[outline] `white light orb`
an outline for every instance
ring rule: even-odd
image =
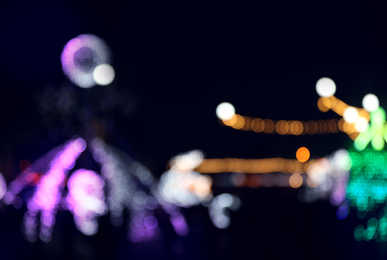
[[[346,108],[343,114],[343,116],[344,120],[348,123],[355,123],[359,115],[359,113],[357,109],[353,107],[349,107],[347,108]]]
[[[113,81],[115,77],[115,73],[114,69],[111,65],[107,64],[101,64],[97,66],[96,66],[93,72],[93,78],[96,84],[105,86],[111,84]]]
[[[369,112],[375,111],[379,106],[379,101],[376,95],[372,94],[369,94],[365,95],[362,101],[362,104],[365,110],[367,110]]]
[[[216,109],[216,114],[219,119],[224,120],[228,120],[232,118],[235,114],[235,109],[233,105],[227,102],[222,102],[224,103],[219,104]]]
[[[318,80],[316,84],[316,90],[319,96],[324,97],[329,97],[334,95],[336,91],[336,87],[335,83],[332,79],[325,77],[323,77]]]
[[[361,132],[363,132],[367,130],[368,126],[368,120],[366,118],[362,117],[358,117],[355,123],[355,127],[356,131]]]

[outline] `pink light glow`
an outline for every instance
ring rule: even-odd
[[[50,168],[42,178],[36,189],[34,194],[27,204],[28,209],[24,217],[24,226],[26,235],[29,240],[32,241],[36,240],[36,224],[38,213],[41,212],[40,217],[41,222],[40,227],[40,238],[46,242],[50,241],[52,228],[55,222],[55,216],[62,194],[64,180],[67,173],[73,166],[80,153],[83,152],[86,147],[86,143],[83,139],[79,138],[69,142],[64,146],[63,150],[59,151],[55,158],[50,163]]]

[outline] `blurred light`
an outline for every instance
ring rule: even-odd
[[[95,35],[87,34],[82,34],[71,40],[66,44],[62,52],[61,56],[62,68],[67,77],[75,84],[83,88],[89,88],[94,86],[96,82],[94,82],[93,73],[97,65],[110,63],[111,57],[110,50],[105,43],[105,42]]]
[[[351,123],[355,123],[359,115],[359,113],[357,109],[353,107],[347,107],[344,112],[343,117],[346,122]]]
[[[348,176],[349,174],[349,169],[351,165],[351,160],[347,150],[342,149],[335,152],[331,155],[314,161],[307,169],[307,181],[308,185],[305,190],[300,199],[304,201],[311,202],[320,199],[329,199],[331,204],[334,206],[344,206],[344,202],[346,194]]]
[[[218,228],[223,229],[227,228],[230,224],[230,214],[228,210],[229,209],[236,210],[238,209],[240,205],[240,201],[237,197],[227,193],[225,193],[217,196],[213,199],[209,207],[209,214],[210,218],[214,225]]]
[[[91,143],[92,154],[95,160],[101,164],[101,173],[105,180],[107,188],[107,202],[110,214],[112,224],[118,226],[123,224],[124,220],[124,210],[128,211],[131,218],[130,224],[128,226],[128,236],[131,241],[138,242],[153,240],[159,238],[159,228],[155,224],[153,211],[159,206],[170,215],[170,220],[175,232],[179,235],[186,235],[189,231],[186,221],[179,208],[163,199],[153,176],[146,167],[133,159],[128,155],[113,147],[107,144],[102,139],[96,138]],[[190,155],[190,160],[177,160],[180,167],[184,168],[190,165],[195,165],[202,155],[199,151],[193,151]],[[150,194],[140,189],[140,187],[144,187],[149,190]]]
[[[362,101],[362,104],[365,110],[369,111],[367,112],[372,112],[376,110],[379,106],[379,101],[376,95],[372,94],[366,94]]]
[[[273,173],[277,172],[290,173],[304,173],[309,166],[313,164],[313,160],[306,163],[302,163],[297,160],[278,158],[254,159],[224,158],[226,159],[204,159],[202,162],[195,170],[201,173],[220,173],[224,172],[247,173],[251,174],[264,173]]]
[[[362,117],[358,117],[355,122],[355,128],[357,132],[363,132],[367,130],[368,126],[368,120],[366,118]]]
[[[319,96],[320,95],[322,97],[327,97],[332,96],[334,95],[336,91],[336,87],[335,83],[332,79],[325,77],[319,79],[316,84],[316,90]]]
[[[345,219],[348,215],[349,211],[349,208],[345,206],[341,206],[337,209],[336,214],[337,219],[341,220]]]
[[[59,205],[66,175],[67,175],[68,171],[72,169],[76,160],[86,147],[86,143],[83,139],[79,138],[69,142],[55,155],[54,159],[49,162],[50,167],[46,173],[42,177],[40,182],[36,188],[35,192],[27,204],[28,209],[24,217],[24,230],[27,237],[30,241],[34,241],[36,237],[35,231],[37,226],[36,222],[40,211],[40,218],[41,222],[40,227],[40,236],[43,241],[48,242],[51,237],[52,228],[55,222],[55,215]]]
[[[319,110],[323,112],[326,112],[330,110],[331,106],[326,104],[325,103],[324,97],[320,97],[318,100],[317,105]],[[325,99],[328,100],[330,99]]]
[[[301,147],[297,150],[296,155],[296,157],[298,161],[303,163],[304,162],[308,161],[310,157],[310,153],[308,149],[305,147]]]
[[[98,229],[98,225],[96,217],[106,213],[107,207],[105,203],[104,188],[104,181],[98,174],[93,171],[81,169],[74,172],[69,179],[67,184],[69,192],[66,198],[67,208],[73,213],[76,226],[84,235],[94,235]]]
[[[347,191],[347,197],[351,200],[351,205],[355,207],[360,211],[370,211],[376,208],[381,204],[386,203],[387,199],[387,174],[385,170],[387,167],[387,154],[384,150],[376,151],[371,148],[367,148],[361,151],[349,151],[352,163],[350,179],[349,179]]]
[[[303,179],[301,175],[296,173],[297,174],[292,174],[289,179],[289,185],[293,188],[297,188],[301,186],[303,182]]]
[[[3,198],[7,190],[7,185],[5,180],[2,174],[0,172],[0,201]]]
[[[229,120],[233,117],[235,113],[235,109],[233,105],[227,102],[222,102],[224,103],[219,104],[216,109],[216,114],[219,119],[224,120]]]
[[[113,81],[115,77],[115,72],[112,66],[108,64],[101,64],[97,66],[96,66],[93,72],[93,78],[96,84],[105,86],[111,84]]]

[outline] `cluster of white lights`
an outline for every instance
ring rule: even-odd
[[[331,156],[317,160],[307,168],[307,174],[308,178],[307,181],[307,185],[300,198],[302,200],[310,202],[323,198],[328,198],[333,206],[338,206],[344,201],[346,193],[347,182],[351,165],[351,160],[347,151],[343,149],[337,151]]]
[[[179,155],[171,159],[171,168],[162,175],[160,180],[159,187],[160,194],[165,201],[169,202],[181,207],[190,207],[211,199],[212,198],[211,191],[212,179],[192,170],[201,163],[203,156],[201,152],[196,150],[197,151],[192,151],[185,154]]]

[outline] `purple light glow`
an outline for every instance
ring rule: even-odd
[[[86,143],[83,139],[79,138],[78,139],[68,142],[50,163],[50,167],[37,186],[34,194],[27,204],[28,209],[24,217],[24,222],[25,234],[30,241],[36,241],[36,231],[38,214],[40,211],[40,218],[41,222],[40,227],[40,238],[46,242],[50,241],[52,228],[55,222],[55,216],[57,208],[62,196],[62,192],[64,184],[64,180],[67,173],[73,166],[80,153],[83,152],[86,147]]]
[[[7,190],[7,187],[6,182],[2,174],[0,172],[0,201],[3,198]]]
[[[69,192],[66,199],[68,209],[73,213],[76,225],[79,230],[86,235],[93,235],[97,232],[98,226],[96,218],[106,213],[106,208],[104,192],[104,181],[98,174],[93,171],[81,169],[72,174],[68,182],[68,186]]]
[[[105,42],[95,35],[88,34],[84,34],[78,36],[67,43],[64,48],[61,55],[62,68],[64,72],[73,83],[83,88],[88,88],[92,87],[96,84],[93,78],[93,72],[96,67],[101,64],[105,64],[110,62],[110,50],[105,43]]]
[[[132,218],[129,225],[129,239],[133,242],[143,242],[152,240],[156,239],[159,235],[160,232],[158,226],[158,222],[156,218],[152,215],[148,215],[151,213],[149,212],[137,212]]]
[[[132,219],[129,226],[129,237],[131,241],[144,241],[153,238],[157,238],[158,231],[157,227],[153,228],[157,220],[151,214],[159,205],[171,216],[170,219],[175,232],[180,235],[186,235],[189,230],[184,217],[180,212],[180,208],[172,204],[167,202],[159,195],[158,186],[149,170],[139,163],[117,149],[108,145],[102,139],[94,139],[91,146],[94,159],[101,164],[101,173],[105,180],[108,189],[107,202],[109,209],[112,224],[118,226],[123,223],[123,210],[127,210]],[[151,195],[139,189],[135,182],[139,182],[143,185],[149,188]]]
[[[170,221],[176,233],[182,236],[184,236],[188,234],[189,230],[187,223],[183,215],[177,212],[176,213],[170,216]]]

